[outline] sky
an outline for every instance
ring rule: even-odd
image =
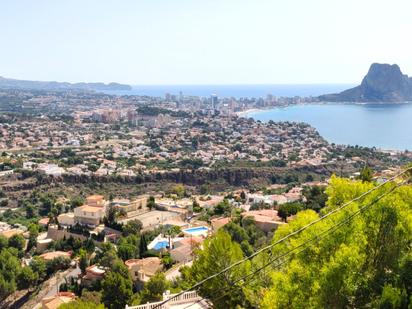
[[[325,83],[359,83],[372,62],[397,63],[405,74],[412,75],[412,0],[194,0],[71,0],[67,1],[45,0],[0,0],[0,76],[12,78],[36,80],[120,82],[134,85],[145,84],[298,84]]]

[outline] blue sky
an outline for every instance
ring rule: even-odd
[[[66,1],[46,0],[1,0],[0,5],[0,75],[20,79],[73,81],[114,81],[135,84],[192,84],[353,83],[359,82],[372,62],[398,63],[403,71],[412,75],[412,42],[410,38],[412,31],[412,0],[343,0],[145,0],[70,0]]]

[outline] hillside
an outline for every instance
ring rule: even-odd
[[[392,64],[394,65],[373,63],[370,68],[367,74],[363,79],[360,85],[337,94],[328,94],[320,96],[319,99],[323,101],[340,102],[399,102],[412,101],[412,79],[402,73],[398,65]]]
[[[131,86],[123,84],[115,83],[110,83],[106,84],[102,83],[70,83],[66,82],[46,81],[37,81],[21,80],[5,78],[0,76],[0,89],[20,89],[43,90],[59,91],[74,90],[96,91],[115,90],[131,90]]]

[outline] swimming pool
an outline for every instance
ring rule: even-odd
[[[208,233],[209,229],[208,227],[204,226],[198,226],[200,227],[195,227],[184,229],[183,232],[187,234],[194,235],[204,235]]]
[[[169,242],[166,240],[164,241],[160,241],[156,243],[153,247],[154,250],[159,250],[167,248],[169,246]]]

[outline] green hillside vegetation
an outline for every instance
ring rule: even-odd
[[[202,285],[199,290],[201,295],[211,300],[215,308],[233,308],[237,306],[245,308],[411,308],[412,282],[412,187],[404,186],[394,189],[396,183],[389,183],[340,211],[282,243],[273,247],[270,252],[263,253]],[[186,270],[180,286],[187,287],[223,269],[244,257],[241,246],[233,240],[227,232],[220,230],[212,239],[205,241],[204,250],[198,252],[198,256],[191,268]],[[353,181],[333,177],[326,192],[329,198],[326,206],[319,214],[312,210],[300,211],[290,223],[279,228],[274,235],[273,243],[372,188],[373,184],[369,182]],[[349,216],[368,204],[372,204],[353,219],[348,220]],[[300,249],[287,256],[288,251],[297,247]],[[335,230],[334,227],[344,220],[348,221]],[[381,194],[387,194],[379,200]],[[283,255],[285,258],[275,258]]]

